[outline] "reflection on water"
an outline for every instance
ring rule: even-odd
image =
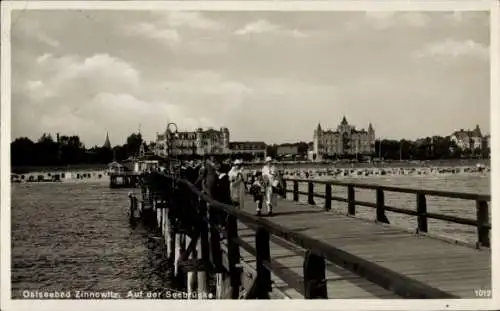
[[[96,183],[12,184],[12,298],[22,298],[22,290],[65,291],[71,290],[102,291],[112,290],[125,296],[128,290],[161,290],[169,287],[165,261],[162,255],[162,244],[140,225],[133,227],[129,224],[128,211],[127,189],[109,189],[107,183]],[[455,175],[451,176],[409,176],[354,178],[353,182],[375,183],[390,185],[479,193],[490,193],[490,181],[488,176]],[[428,198],[429,211],[475,218],[475,202],[446,199]],[[453,225],[438,221],[429,221],[429,231],[450,235],[475,242],[475,228]],[[386,205],[415,209],[415,196],[386,193]],[[392,224],[410,228],[416,228],[416,221],[410,217],[388,213],[388,217]],[[357,200],[376,202],[374,191],[365,190],[356,192]],[[374,209],[357,207],[358,214],[364,217],[374,218]],[[333,187],[333,195],[346,196],[345,188]],[[335,203],[332,207],[346,210],[346,204]],[[318,204],[323,204],[320,199],[316,199]],[[316,192],[323,192],[319,187]]]

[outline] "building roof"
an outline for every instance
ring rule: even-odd
[[[343,116],[343,118],[341,122],[341,125],[348,125],[348,123],[345,116]]]
[[[322,131],[322,129],[320,123],[321,122],[318,122],[317,129],[317,131]]]
[[[111,149],[111,144],[109,139],[109,135],[107,131],[106,136],[106,138],[104,144],[103,143],[103,148]]]
[[[473,134],[478,137],[481,137],[482,135],[481,131],[478,124],[477,126],[476,124],[476,128],[474,129]]]
[[[481,129],[480,131],[478,124],[475,129],[471,131],[472,130],[465,130],[461,129],[460,131],[454,131],[452,135],[457,137],[457,139],[462,140],[471,138],[476,137],[482,137]]]

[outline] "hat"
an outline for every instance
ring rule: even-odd
[[[268,157],[265,158],[265,162],[267,163],[268,162],[272,162],[272,158],[268,156]]]
[[[242,164],[242,160],[238,159],[236,159],[233,164],[236,165],[241,165]]]

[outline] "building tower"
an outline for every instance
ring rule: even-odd
[[[343,116],[343,118],[338,129],[339,132],[344,133],[350,132],[350,128],[345,116]]]
[[[475,137],[482,137],[482,133],[478,124],[477,124],[475,129],[474,129],[473,133]]]
[[[105,141],[103,145],[103,148],[110,149],[112,148],[110,143],[109,136],[108,132],[107,132]]]
[[[196,142],[195,140],[196,148],[196,153],[199,155],[204,155],[203,140],[203,129],[201,128],[197,128],[196,131]]]
[[[323,132],[321,126],[319,122],[318,123],[317,127],[314,131],[313,142],[313,154],[316,155],[316,160],[319,160],[321,151],[321,137]]]
[[[368,135],[370,147],[370,151],[373,153],[375,153],[375,132],[371,123],[370,121],[368,129]]]
[[[230,146],[229,145],[230,140],[230,136],[228,128],[224,127],[221,128],[222,138],[222,152],[225,154],[229,153]]]

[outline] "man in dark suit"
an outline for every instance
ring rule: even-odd
[[[201,182],[202,187],[202,191],[211,197],[213,197],[213,194],[217,185],[218,180],[218,176],[216,164],[212,157],[206,160],[204,165],[200,170],[198,177],[197,182]]]

